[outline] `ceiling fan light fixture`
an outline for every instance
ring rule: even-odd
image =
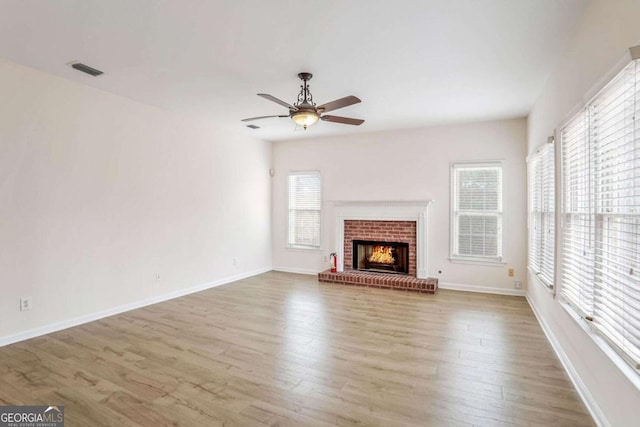
[[[320,116],[317,112],[313,111],[298,111],[291,114],[291,119],[296,123],[301,126],[305,129],[309,126],[313,125],[318,121]]]

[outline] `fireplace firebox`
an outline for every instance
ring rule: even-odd
[[[400,242],[388,242],[357,240],[353,240],[353,269],[358,270],[402,274],[408,274],[409,270],[409,244]]]

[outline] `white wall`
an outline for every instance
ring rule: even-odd
[[[595,0],[591,4],[573,38],[545,86],[528,119],[528,153],[545,141],[547,136],[553,133],[576,107],[584,104],[585,98],[613,68],[626,53],[627,48],[640,43],[640,2],[636,0],[619,0],[613,1]],[[637,425],[640,414],[640,392],[596,345],[590,337],[568,314],[556,299],[531,278],[527,297],[541,317],[549,332],[556,339],[585,388],[587,401],[597,413],[602,423],[614,426],[626,426]]]
[[[10,341],[19,333],[193,287],[271,269],[270,180],[271,146],[266,142],[224,133],[211,124],[190,119],[12,63],[0,59],[0,332],[0,343]],[[33,310],[20,313],[19,298],[25,296],[32,297]],[[232,264],[233,256],[239,259],[237,267]]]
[[[525,179],[526,123],[524,119],[511,120],[382,132],[352,136],[277,142],[273,144],[273,163],[276,173],[273,183],[273,255],[274,269],[313,273],[329,268],[322,258],[335,250],[335,237],[333,201],[362,200],[436,200],[429,208],[428,248],[429,277],[438,277],[441,282],[491,288],[500,291],[513,291],[513,280],[525,281],[526,225],[526,184]],[[504,253],[508,264],[504,267],[453,264],[449,262],[450,182],[450,162],[504,159],[505,211],[505,236]],[[286,250],[287,231],[286,214],[286,175],[293,170],[320,170],[322,174],[323,194],[323,224],[322,235],[323,247],[321,251]],[[507,274],[507,268],[514,268],[516,275],[511,279]],[[331,123],[321,123],[316,126],[331,126]]]

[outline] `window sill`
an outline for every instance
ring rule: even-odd
[[[451,257],[447,259],[452,263],[461,264],[478,265],[496,267],[503,267],[507,264],[504,260],[492,259],[473,258],[457,257]]]
[[[640,391],[640,372],[634,368],[616,351],[609,345],[605,339],[601,337],[590,322],[581,317],[571,305],[565,301],[560,301],[561,306],[585,332],[593,341],[596,345],[612,362],[633,385]]]
[[[287,249],[285,250],[297,252],[295,251],[304,252],[323,252],[323,248],[321,247],[299,246],[301,245],[291,245],[284,248]]]
[[[548,283],[540,277],[539,276],[531,267],[527,266],[527,269],[532,279],[537,282],[548,292],[555,297],[556,294],[555,290],[555,286],[554,284],[550,284]]]

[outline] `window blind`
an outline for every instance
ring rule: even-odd
[[[595,274],[596,286],[594,296],[594,322],[619,346],[640,362],[640,144],[640,135],[636,118],[640,119],[637,99],[640,80],[640,68],[637,61],[626,68],[594,101],[589,109],[591,128],[591,137],[594,141],[596,240]]]
[[[640,65],[635,60],[627,67],[588,104],[584,111],[563,129],[563,176],[564,186],[563,205],[565,250],[563,295],[589,318],[605,338],[638,368],[640,364],[640,131],[637,119],[639,113]]]
[[[294,173],[288,176],[288,245],[292,246],[309,247],[316,248],[320,247],[321,198],[321,175],[317,172]]]
[[[553,287],[555,266],[555,173],[554,149],[555,144],[551,143],[545,145],[530,157],[528,164],[529,174],[529,207],[530,211],[529,238],[529,268],[546,286]]]
[[[588,126],[586,113],[581,112],[568,123],[561,131],[561,136],[563,160],[563,211],[564,217],[563,240],[563,274],[562,291],[565,296],[584,315],[590,315],[593,310],[593,278],[594,250],[592,236],[592,229],[594,224],[592,194],[592,167],[591,153],[587,130]]]
[[[502,255],[502,166],[498,163],[477,165],[471,164],[453,164],[453,220],[452,257],[476,258],[482,260],[500,260]]]

